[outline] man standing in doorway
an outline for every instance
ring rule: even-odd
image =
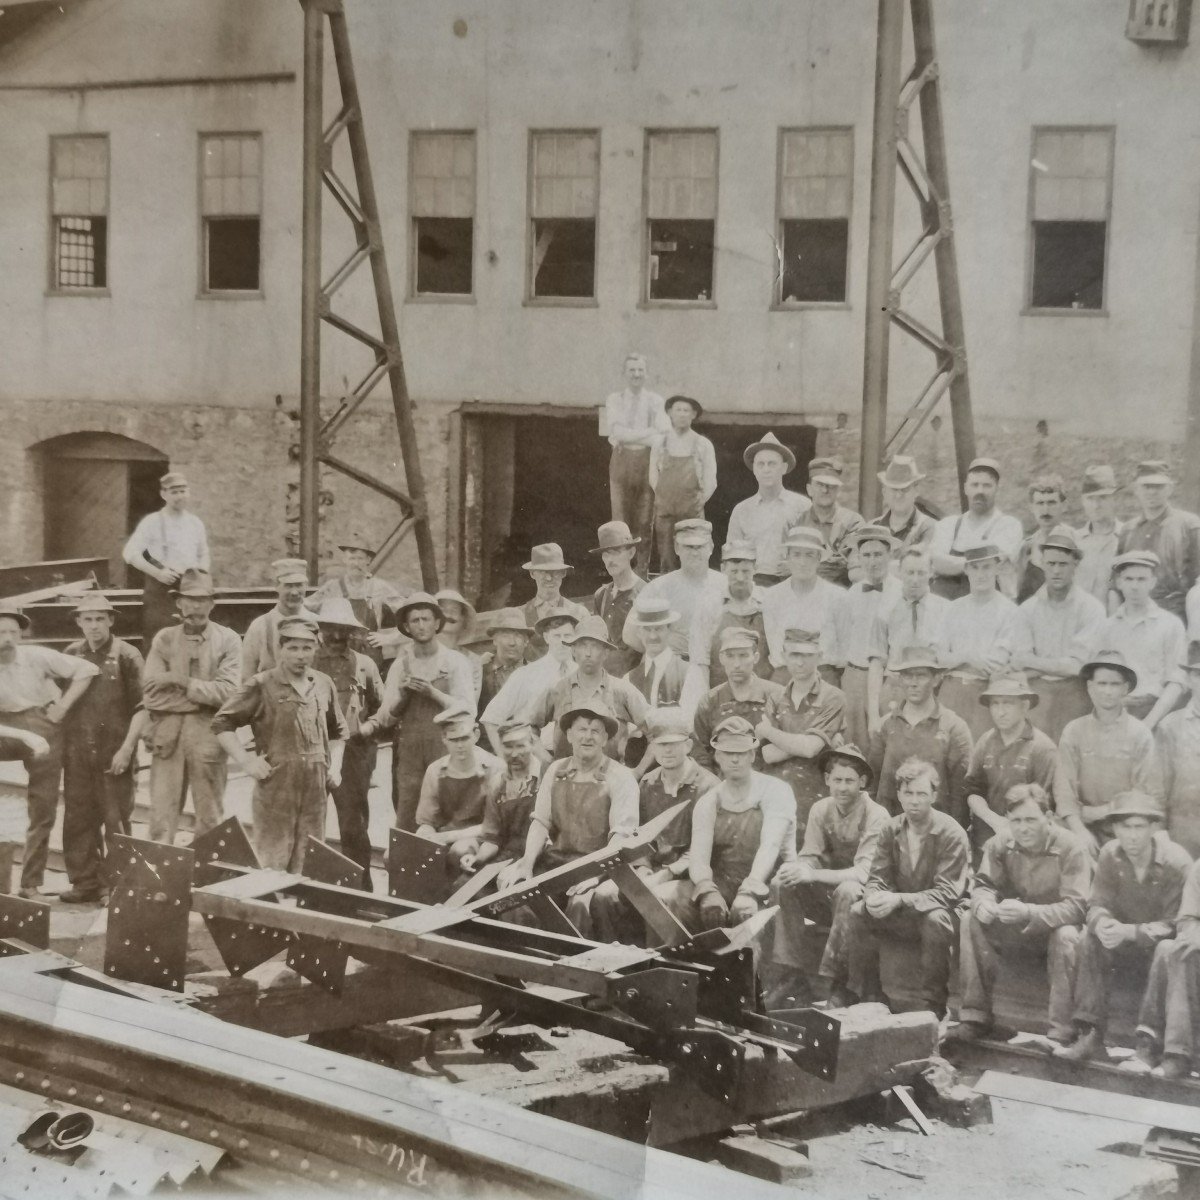
[[[271,563],[278,596],[277,604],[273,608],[253,619],[247,629],[242,646],[242,679],[247,681],[254,676],[275,666],[277,662],[278,642],[278,627],[283,620],[300,616],[315,623],[317,618],[313,613],[305,611],[305,598],[308,586],[308,565],[303,559],[285,558]]]
[[[770,431],[761,440],[747,447],[743,455],[744,463],[754,474],[758,487],[756,494],[738,503],[731,512],[727,533],[728,541],[750,541],[756,548],[755,582],[763,586],[775,585],[789,574],[783,563],[783,546],[787,532],[812,507],[808,497],[784,489],[783,478],[796,467],[796,456]]]
[[[653,495],[650,482],[650,462],[652,450],[662,440],[668,426],[662,397],[644,387],[647,370],[646,358],[637,352],[626,356],[624,365],[625,389],[607,396],[603,413],[602,432],[612,447],[609,471],[612,520],[625,522],[640,540],[636,561],[636,572],[645,578],[649,562]]]
[[[147,654],[156,632],[175,621],[175,610],[173,589],[184,571],[189,569],[212,570],[206,530],[202,520],[188,509],[190,493],[187,479],[179,472],[169,472],[160,479],[160,493],[164,502],[163,508],[142,518],[124,547],[123,556],[125,562],[143,574],[143,598],[142,647]]]
[[[654,530],[659,559],[659,573],[675,570],[680,563],[674,552],[674,526],[679,521],[704,517],[704,507],[716,488],[717,480],[715,452],[712,442],[692,429],[693,422],[701,416],[702,408],[698,401],[684,395],[673,395],[666,402],[665,409],[669,424],[663,439],[652,451],[649,470],[650,484],[654,494]]]

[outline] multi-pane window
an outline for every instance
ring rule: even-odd
[[[109,189],[109,144],[106,135],[53,137],[51,141],[51,199],[53,248],[51,287],[57,290],[107,289],[107,260]]]
[[[714,259],[718,149],[717,132],[709,130],[648,131],[646,145],[646,298],[651,301],[709,302],[714,298]]]
[[[848,129],[794,129],[781,131],[779,156],[778,247],[780,258],[776,299],[783,303],[818,302],[842,302],[846,301],[853,151],[852,132]]]
[[[1028,305],[1033,309],[1101,310],[1105,305],[1104,279],[1112,181],[1114,135],[1112,128],[1035,128],[1031,166],[1031,237]]]
[[[530,217],[530,297],[535,298],[590,298],[594,296],[599,164],[599,138],[595,132],[552,132],[534,132],[531,142]]]
[[[214,134],[201,137],[201,210],[203,245],[203,292],[259,291],[261,287],[262,146],[259,134]]]
[[[413,295],[471,295],[473,290],[473,254],[476,181],[476,152],[474,132],[416,132],[411,136],[410,205],[413,244],[412,289]]]

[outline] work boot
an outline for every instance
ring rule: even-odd
[[[20,887],[18,894],[22,899],[40,899],[43,894],[42,889],[35,887]]]
[[[1054,1057],[1070,1061],[1081,1062],[1092,1060],[1107,1061],[1108,1057],[1103,1038],[1097,1029],[1089,1027],[1081,1031],[1077,1039],[1070,1045],[1054,1050]]]
[[[1166,1054],[1159,1065],[1152,1070],[1154,1076],[1170,1080],[1188,1079],[1191,1072],[1191,1060],[1185,1056],[1170,1054]]]
[[[844,984],[837,984],[831,990],[827,1007],[831,1009],[841,1009],[848,1008],[860,1003],[860,998]]]
[[[83,889],[76,887],[72,887],[58,895],[58,899],[64,904],[84,904],[99,903],[101,899],[101,892],[100,888],[88,889]]]
[[[994,1028],[993,1023],[970,1020],[962,1020],[952,1031],[953,1040],[964,1042],[975,1042],[991,1038]]]
[[[1150,1073],[1158,1063],[1160,1058],[1158,1045],[1155,1039],[1147,1033],[1139,1032],[1136,1037],[1134,1054],[1128,1059],[1119,1064],[1119,1069],[1127,1073],[1143,1075]]]

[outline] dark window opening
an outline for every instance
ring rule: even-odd
[[[1034,308],[1050,308],[1100,310],[1103,306],[1105,250],[1107,223],[1102,221],[1033,221],[1033,265],[1030,305]]]
[[[55,258],[56,268],[56,288],[88,288],[103,289],[107,287],[107,217],[72,217],[62,216],[57,218]]]
[[[206,221],[206,291],[260,291],[260,219],[256,217],[208,217]]]
[[[843,218],[833,219],[799,219],[782,221],[782,239],[783,271],[781,297],[783,302],[844,302],[846,298],[849,221]]]
[[[680,220],[649,220],[650,247],[649,296],[650,300],[708,301],[713,298],[714,238],[715,222],[711,220],[684,219]]]
[[[415,290],[417,294],[471,295],[472,291],[473,239],[473,218],[422,217],[415,220],[417,248],[416,281]]]
[[[591,219],[567,218],[543,218],[533,220],[534,246],[534,269],[533,296],[540,297],[590,298],[594,296],[595,270],[595,221]]]

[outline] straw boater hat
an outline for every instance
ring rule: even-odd
[[[671,608],[670,602],[662,596],[638,596],[632,611],[632,616],[635,623],[640,627],[655,626],[669,626],[680,620],[680,614]]]
[[[360,622],[353,611],[353,607],[349,599],[341,597],[333,597],[323,602],[317,614],[320,625],[330,625],[365,631],[366,627]]]
[[[1090,682],[1096,670],[1103,667],[1118,671],[1128,682],[1131,692],[1136,690],[1138,683],[1138,678],[1135,670],[1129,666],[1124,657],[1119,651],[1108,649],[1100,651],[1095,658],[1083,665],[1080,671],[1080,676],[1085,683]]]
[[[742,752],[757,749],[760,743],[750,722],[741,716],[734,715],[724,719],[715,728],[710,740],[710,746],[714,749],[730,752]]]
[[[213,598],[215,594],[212,577],[208,571],[198,568],[187,568],[181,575],[172,591],[174,595],[181,597],[204,598]]]
[[[1024,673],[1016,671],[1002,675],[993,676],[988,685],[978,698],[979,703],[986,707],[991,699],[998,698],[1025,699],[1029,701],[1031,708],[1039,705],[1040,697],[1029,686]]]
[[[1108,820],[1117,821],[1130,817],[1144,817],[1161,823],[1165,821],[1165,815],[1161,806],[1151,797],[1139,791],[1129,791],[1118,794],[1114,799],[1108,813]]]
[[[587,552],[595,556],[601,554],[606,550],[635,547],[641,543],[642,538],[633,536],[627,522],[614,520],[604,523],[598,528],[597,535],[598,545]]]
[[[530,637],[533,631],[529,626],[522,609],[511,607],[499,610],[489,623],[486,632],[489,637],[500,631],[519,633]]]
[[[0,605],[0,618],[7,618],[15,620],[23,631],[28,631],[31,627],[31,621],[29,617],[25,615],[23,611],[18,608],[7,605]]]
[[[995,544],[985,543],[965,548],[963,552],[964,563],[969,564],[990,561],[1002,561],[1004,556],[1001,551]]]
[[[910,487],[926,477],[918,468],[915,458],[905,455],[896,455],[891,460],[884,471],[877,473],[877,478],[886,486],[896,489],[902,489]]]
[[[619,728],[619,723],[605,705],[598,703],[584,703],[564,713],[559,720],[559,725],[563,733],[567,733],[577,717],[584,716],[599,720],[603,722],[610,738],[615,736]]]
[[[777,453],[785,460],[786,466],[785,474],[789,473],[796,467],[796,458],[794,453],[778,439],[773,432],[767,432],[760,441],[753,443],[744,450],[743,461],[748,468],[753,468],[754,459],[757,453],[762,450],[771,450]]]
[[[92,591],[81,596],[72,611],[76,615],[87,612],[99,612],[114,613],[115,609],[104,593],[97,591]]]
[[[438,620],[438,631],[445,625],[445,615],[435,596],[423,591],[410,593],[394,610],[393,615],[395,626],[403,632],[406,630],[408,613],[417,608],[426,608],[435,613]]]
[[[867,778],[869,788],[874,779],[874,772],[862,751],[851,742],[836,746],[827,747],[817,756],[817,766],[822,774],[827,773],[831,766],[838,762],[844,762],[853,766],[859,773]]]
[[[568,571],[575,569],[564,561],[563,554],[560,546],[556,543],[538,544],[531,549],[531,559],[522,566],[526,571],[543,570]]]

